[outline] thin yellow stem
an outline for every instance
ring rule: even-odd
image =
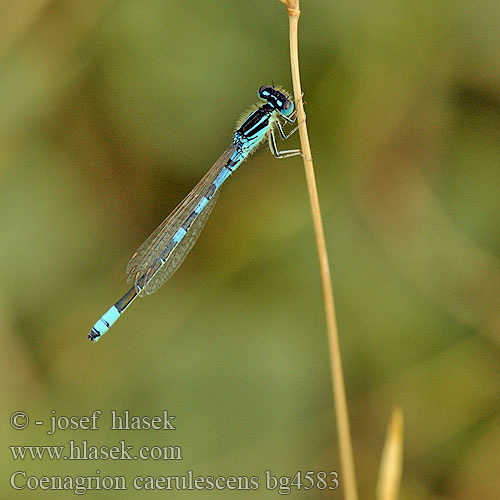
[[[399,498],[401,477],[403,464],[403,414],[401,408],[397,407],[393,409],[391,420],[389,426],[382,456],[377,487],[377,500],[396,500]]]
[[[335,404],[337,423],[337,430],[340,453],[341,467],[341,482],[343,486],[346,500],[357,500],[358,496],[350,430],[342,366],[332,284],[319,200],[307,127],[305,121],[306,116],[304,111],[299,67],[298,46],[298,25],[300,14],[300,7],[299,0],[279,0],[286,5],[289,17],[290,53],[293,88],[297,110],[297,117],[298,123],[304,123],[299,128],[301,147],[304,157],[304,166],[310,201],[317,246],[329,344],[332,377],[333,393]]]

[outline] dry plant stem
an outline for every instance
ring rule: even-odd
[[[401,478],[403,462],[403,414],[401,408],[397,407],[393,409],[391,420],[389,426],[382,456],[378,481],[377,486],[377,500],[397,500],[399,496]]]
[[[327,326],[332,373],[333,393],[335,404],[337,423],[337,431],[340,451],[341,467],[341,482],[343,486],[346,500],[357,500],[358,496],[347,406],[341,359],[332,285],[320,207],[311,152],[305,120],[299,69],[298,46],[298,23],[300,15],[300,6],[298,0],[279,0],[286,4],[289,16],[289,24],[291,67],[294,94],[297,107],[297,117],[298,123],[304,123],[299,128],[301,147],[304,157],[304,165],[312,212],[319,262]]]

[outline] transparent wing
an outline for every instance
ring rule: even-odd
[[[149,295],[157,291],[177,270],[181,265],[193,247],[202,231],[217,200],[220,193],[221,192],[217,191],[206,206],[193,223],[189,231],[173,251],[165,265],[159,268],[153,277],[149,280],[144,288],[145,293]]]
[[[154,293],[180,266],[196,241],[208,218],[217,198],[217,192],[193,222],[188,232],[177,246],[170,254],[164,263],[159,264],[158,260],[160,255],[165,249],[172,238],[204,196],[234,151],[234,147],[230,146],[221,156],[195,187],[147,239],[132,256],[127,266],[128,282],[135,285],[139,295]],[[141,280],[141,286],[137,287],[137,282],[143,275],[147,276]]]

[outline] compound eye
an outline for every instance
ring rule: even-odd
[[[271,95],[271,91],[273,90],[273,87],[266,85],[265,86],[261,86],[258,92],[258,96],[263,100],[267,100],[270,95]]]
[[[288,116],[292,113],[294,109],[294,105],[293,102],[288,99],[286,99],[281,108],[280,111],[284,116]]]

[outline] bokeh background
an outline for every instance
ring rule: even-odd
[[[264,147],[228,181],[200,240],[178,273],[154,295],[136,302],[99,344],[90,344],[85,337],[93,324],[127,289],[124,271],[128,258],[204,174],[229,143],[238,116],[255,101],[258,86],[275,82],[290,88],[287,15],[279,0],[225,1],[178,0],[29,0],[0,3],[0,293],[2,461],[1,498],[70,498],[71,493],[13,491],[7,481],[15,469],[32,475],[119,475],[180,475],[191,469],[198,475],[234,475],[293,474],[299,470],[339,470],[326,335],[315,245],[301,160],[275,160]],[[497,0],[342,2],[302,2],[300,53],[308,121],[332,269],[359,487],[362,498],[373,498],[386,428],[393,406],[400,405],[406,418],[402,499],[497,499],[500,486],[498,471],[500,326],[499,196],[500,174],[500,4]],[[184,461],[13,461],[6,444],[64,444],[71,439],[97,445],[181,445]],[[95,408],[104,411],[99,431],[65,431],[49,437],[43,427],[11,430],[7,419],[14,410],[26,410],[33,421],[56,415],[89,415]],[[164,408],[177,417],[177,431],[110,432],[107,412],[112,409],[139,415],[158,415]],[[263,488],[255,492],[184,492],[183,498],[272,498]],[[88,492],[87,498],[131,498],[140,495],[130,484],[127,492]],[[337,492],[291,492],[290,498],[342,498]]]

